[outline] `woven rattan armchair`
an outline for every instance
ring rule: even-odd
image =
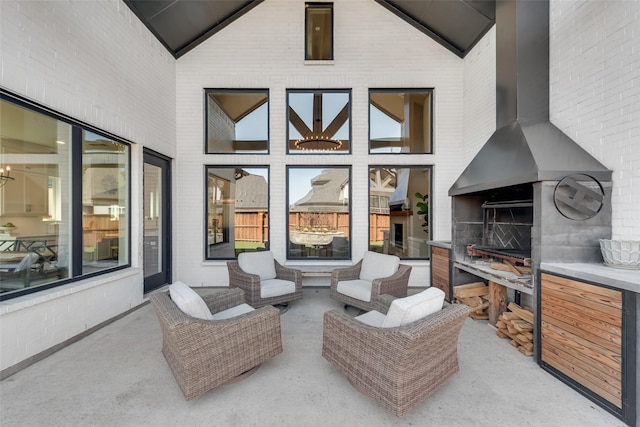
[[[387,309],[384,306],[380,307],[379,302],[380,295],[386,294],[398,297],[403,297],[407,296],[409,278],[411,273],[412,266],[400,264],[396,272],[386,277],[376,278],[370,282],[370,291],[369,302],[340,292],[338,285],[340,281],[349,281],[356,280],[360,277],[364,259],[351,267],[337,268],[332,271],[330,289],[330,297],[335,300],[365,311],[375,310],[382,311]]]
[[[445,304],[444,308],[436,313],[404,326],[392,328],[380,328],[367,325],[357,320],[340,310],[332,310],[324,314],[323,343],[322,356],[345,375],[356,389],[378,401],[382,406],[390,410],[398,417],[403,416],[434,392],[459,370],[457,355],[458,336],[469,311],[468,306]]]
[[[162,352],[186,400],[192,399],[220,385],[237,380],[248,373],[252,372],[264,362],[282,352],[280,317],[280,311],[272,306],[264,307],[239,316],[223,320],[203,320],[188,316],[175,305],[166,291],[150,295],[151,302],[159,319],[163,335]],[[202,297],[213,314],[236,306],[245,302],[243,291],[239,289],[230,289]]]
[[[277,260],[270,258],[270,262],[275,266],[275,277],[268,280],[285,281],[293,282],[291,292],[279,295],[269,296],[263,296],[263,291],[262,286],[263,280],[259,274],[253,274],[242,269],[239,261],[228,261],[227,263],[229,278],[229,286],[242,289],[245,292],[246,302],[250,305],[257,308],[266,305],[284,304],[302,298],[302,273],[300,270],[282,266]],[[270,251],[260,251],[262,252],[240,254],[240,256],[255,257],[256,255],[260,257],[264,260],[265,256],[272,256]]]

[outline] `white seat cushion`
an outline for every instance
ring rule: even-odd
[[[400,258],[396,256],[377,253],[370,251],[366,251],[363,257],[359,279],[373,281],[374,279],[388,277],[397,272],[400,262]]]
[[[294,293],[295,291],[295,282],[281,279],[274,279],[261,280],[260,287],[260,298],[266,298],[279,296]]]
[[[239,254],[238,259],[239,267],[245,272],[251,274],[259,275],[261,280],[274,279],[276,278],[276,272],[273,254],[271,251],[258,251],[256,252],[243,252]]]
[[[234,307],[221,311],[212,315],[212,320],[220,320],[232,318],[256,310],[248,304],[244,303]]]
[[[445,295],[443,291],[437,288],[431,287],[424,291],[408,297],[395,299],[390,306],[382,327],[392,327],[403,326],[428,316],[442,309]]]
[[[203,299],[191,288],[182,282],[177,281],[169,286],[169,293],[172,300],[181,311],[192,317],[205,320],[211,320],[212,316],[211,313]]]
[[[360,315],[355,317],[354,319],[371,326],[378,327],[382,327],[386,317],[383,313],[373,310]]]
[[[371,281],[364,280],[360,279],[353,279],[355,280],[338,281],[336,288],[337,292],[362,301],[370,302],[371,298],[371,293],[372,285]]]

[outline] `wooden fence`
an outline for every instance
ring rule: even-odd
[[[332,212],[324,213],[291,212],[289,215],[289,230],[320,229],[326,229],[330,231],[339,231],[344,233],[345,237],[350,238],[349,214]],[[235,241],[264,242],[268,240],[268,214],[265,212],[243,212],[235,214],[234,222],[235,236]],[[370,214],[369,221],[369,235],[372,241],[383,241],[383,231],[389,230],[390,225],[389,214]]]

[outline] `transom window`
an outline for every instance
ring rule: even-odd
[[[306,34],[305,41],[305,60],[333,60],[333,3],[305,3],[305,30]]]
[[[432,89],[424,89],[401,90],[394,89],[371,89],[369,93],[369,129],[370,153],[432,153]]]
[[[350,124],[350,90],[289,90],[287,94],[288,108],[288,152],[295,154],[311,154],[334,153],[346,154],[350,152],[351,129]]]
[[[234,90],[206,89],[205,94],[206,126],[206,144],[205,152],[215,154],[246,154],[267,153],[269,148],[269,106],[267,90]]]

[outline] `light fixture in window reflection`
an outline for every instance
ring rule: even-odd
[[[0,188],[7,184],[10,181],[12,181],[16,179],[10,176],[11,167],[8,165],[4,167],[0,167]]]
[[[325,151],[331,151],[336,150],[342,147],[342,142],[338,140],[330,138],[326,136],[318,135],[312,135],[296,140],[294,143],[295,147],[302,150]]]

